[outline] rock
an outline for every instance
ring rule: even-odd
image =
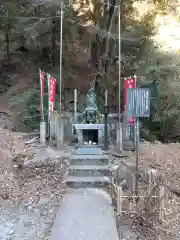
[[[39,139],[39,136],[36,137],[30,140],[25,143],[27,145],[28,144],[37,143]]]
[[[114,170],[114,177],[115,183],[116,183],[120,185],[121,185],[124,190],[127,189],[132,189],[133,185],[133,175],[129,169],[123,165],[119,166],[113,166],[115,167],[113,168],[117,170]]]
[[[14,229],[11,229],[8,234],[9,235],[13,235],[15,233]]]
[[[28,211],[32,211],[33,210],[33,206],[31,205],[27,207],[27,209]]]
[[[43,217],[48,215],[47,211],[42,211],[42,212],[39,214]]]
[[[17,154],[14,156],[13,155],[12,161],[13,165],[16,165],[21,168],[22,167],[24,166],[25,157],[26,159],[28,155],[27,153],[19,153]]]
[[[47,204],[49,201],[49,197],[44,197],[42,196],[39,200],[37,206],[39,206]]]
[[[50,208],[49,213],[52,214],[53,212],[52,208],[51,210]]]
[[[129,189],[129,187],[126,180],[122,180],[122,183],[121,181],[120,186],[122,187],[122,191],[123,189],[124,191]]]
[[[9,199],[9,195],[7,191],[6,192],[0,193],[0,197],[4,200],[5,200]]]

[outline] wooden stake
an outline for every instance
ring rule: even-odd
[[[164,186],[160,187],[160,202],[159,217],[159,221],[161,221],[161,223],[164,219],[164,187],[162,187]]]
[[[117,214],[118,216],[121,215],[122,211],[122,189],[119,185],[117,188]]]

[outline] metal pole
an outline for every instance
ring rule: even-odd
[[[137,117],[135,117],[135,127],[134,125],[135,131],[135,142],[136,158],[136,173],[135,188],[135,193],[137,197],[138,195],[138,187],[139,171],[139,118]],[[134,75],[135,79],[135,89],[137,86],[137,77],[138,76]],[[135,107],[137,103],[135,101]],[[137,200],[138,202],[138,198],[136,198]]]
[[[108,106],[108,92],[109,91],[105,90],[105,106]]]
[[[61,107],[62,108],[61,104],[62,98],[62,41],[63,25],[63,6],[64,8],[63,3],[61,0],[61,6],[60,21],[60,77],[59,88],[60,94],[59,92],[60,96],[60,98],[59,111],[61,115],[61,109],[62,111]]]
[[[69,0],[69,7],[71,7],[72,6],[73,0]]]
[[[74,123],[76,123],[77,117],[77,89],[74,89]]]
[[[119,17],[118,31],[119,43],[119,84],[118,82],[119,86],[119,100],[118,98],[119,102],[119,123],[118,125],[119,129],[118,134],[119,132],[119,149],[121,153],[122,149],[122,134],[121,119],[121,114],[120,116],[121,112],[121,22],[120,7],[120,3],[118,7]]]
[[[132,135],[133,139],[133,146],[134,150],[133,148],[134,152],[136,149],[136,139],[135,141],[136,137],[136,129],[135,131],[136,125],[136,120],[134,116],[134,125],[131,126],[132,132],[133,137]],[[132,76],[135,78],[135,89],[137,86],[137,76],[136,75]]]
[[[104,114],[104,146],[105,150],[108,150],[108,92],[109,91],[105,90],[105,99]]]
[[[139,121],[138,117],[135,117],[135,138],[136,154],[136,172],[135,187],[135,193],[137,197],[138,195],[138,181],[139,175],[138,177],[139,173]],[[136,100],[135,102],[135,108],[136,106]],[[137,200],[138,202],[138,197]]]

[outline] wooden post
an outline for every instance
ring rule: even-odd
[[[57,132],[58,130],[57,137],[57,148],[59,149],[63,146],[64,140],[64,119],[61,117],[60,117],[58,122],[57,123]]]
[[[119,152],[122,153],[123,149],[123,138],[122,133],[123,129],[122,131],[122,126],[121,122],[119,123],[118,121],[116,129],[116,150],[119,154]]]
[[[151,191],[152,187],[152,175],[151,171],[148,171],[148,195]]]
[[[122,211],[122,187],[118,186],[117,189],[117,214],[118,216],[121,215]]]
[[[112,183],[114,186],[115,182],[115,172],[113,170],[112,175]]]
[[[135,194],[135,185],[136,177],[137,176],[133,175],[133,185],[132,196],[136,195]],[[136,204],[136,198],[134,197],[132,197],[133,209]]]
[[[77,119],[77,89],[74,89],[74,123],[76,123]]]
[[[114,172],[112,172],[112,185],[111,183],[110,187],[111,185],[110,192],[112,199],[114,199]]]
[[[160,203],[159,216],[159,221],[163,222],[164,218],[164,187],[162,187],[164,186],[160,187],[160,197],[159,195],[160,199]]]

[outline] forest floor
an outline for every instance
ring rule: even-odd
[[[1,156],[0,163],[0,174],[1,178],[0,197],[0,218],[1,240],[12,239],[18,240],[25,239],[31,240],[36,239],[40,240],[47,239],[48,235],[61,202],[62,197],[66,190],[64,180],[64,176],[66,173],[67,161],[72,148],[65,147],[63,151],[58,151],[48,147],[44,147],[39,144],[27,144],[26,134],[0,129],[0,152]],[[180,176],[180,143],[166,144],[157,143],[153,144],[146,142],[140,145],[140,169],[150,168],[154,168],[161,174],[165,188],[165,204],[164,209],[165,211],[163,224],[159,225],[161,231],[161,239],[176,240],[180,240],[180,190],[179,186]],[[129,227],[125,225],[120,227],[122,232],[128,232]],[[134,239],[130,231],[128,236],[122,237],[125,239]],[[156,239],[151,237],[140,238],[141,240]],[[128,221],[128,224],[134,225]],[[18,158],[13,157],[18,155]]]
[[[0,126],[4,124],[7,129],[16,129],[17,125],[18,122],[19,124],[18,114],[19,108],[14,111],[12,111],[11,102],[12,97],[16,95],[18,96],[19,95],[30,90],[31,89],[33,85],[33,81],[35,73],[34,69],[28,68],[22,68],[25,70],[20,73],[14,74],[16,73],[8,74],[10,75],[9,79],[6,76],[5,80],[9,80],[9,82],[10,86],[6,86],[7,83],[1,83],[0,86]]]
[[[180,177],[180,143],[173,143],[163,144],[159,142],[151,143],[145,142],[140,144],[140,171],[143,172],[148,169],[155,169],[158,174],[162,180],[162,187],[163,185],[165,190],[164,199],[164,215],[163,220],[160,224],[157,219],[152,221],[152,225],[145,219],[148,214],[151,215],[151,212],[146,215],[141,214],[139,215],[145,217],[140,225],[138,221],[138,229],[141,236],[139,239],[154,240],[158,239],[159,240],[167,239],[168,240],[180,240]],[[152,208],[158,208],[159,201],[155,202],[152,202]],[[129,157],[131,157],[135,164],[135,154],[133,154]],[[143,194],[143,184],[140,183],[142,189],[139,194]],[[153,228],[155,235],[153,239]],[[133,225],[134,219],[133,222],[131,220],[131,225]],[[156,235],[158,231],[159,235]],[[134,226],[136,228],[137,226]]]
[[[148,143],[141,144],[140,149],[140,167],[145,168],[150,167],[155,169],[159,173],[162,178],[162,184],[164,185],[165,189],[164,216],[164,220],[161,228],[164,236],[166,236],[166,239],[176,239],[176,240],[180,239],[180,180],[180,143],[173,143],[163,144],[159,142],[154,144]]]
[[[57,151],[49,147],[43,147],[38,144],[26,145],[27,139],[23,139],[24,137],[22,133],[13,133],[6,130],[0,130],[0,152],[1,156],[0,165],[0,174],[1,178],[0,185],[0,224],[1,234],[0,239],[5,240],[9,239],[18,240],[24,239],[33,240],[47,239],[49,232],[51,228],[63,195],[66,190],[64,180],[64,176],[66,172],[66,159],[68,159],[69,153],[70,150],[65,148],[63,151]]]

